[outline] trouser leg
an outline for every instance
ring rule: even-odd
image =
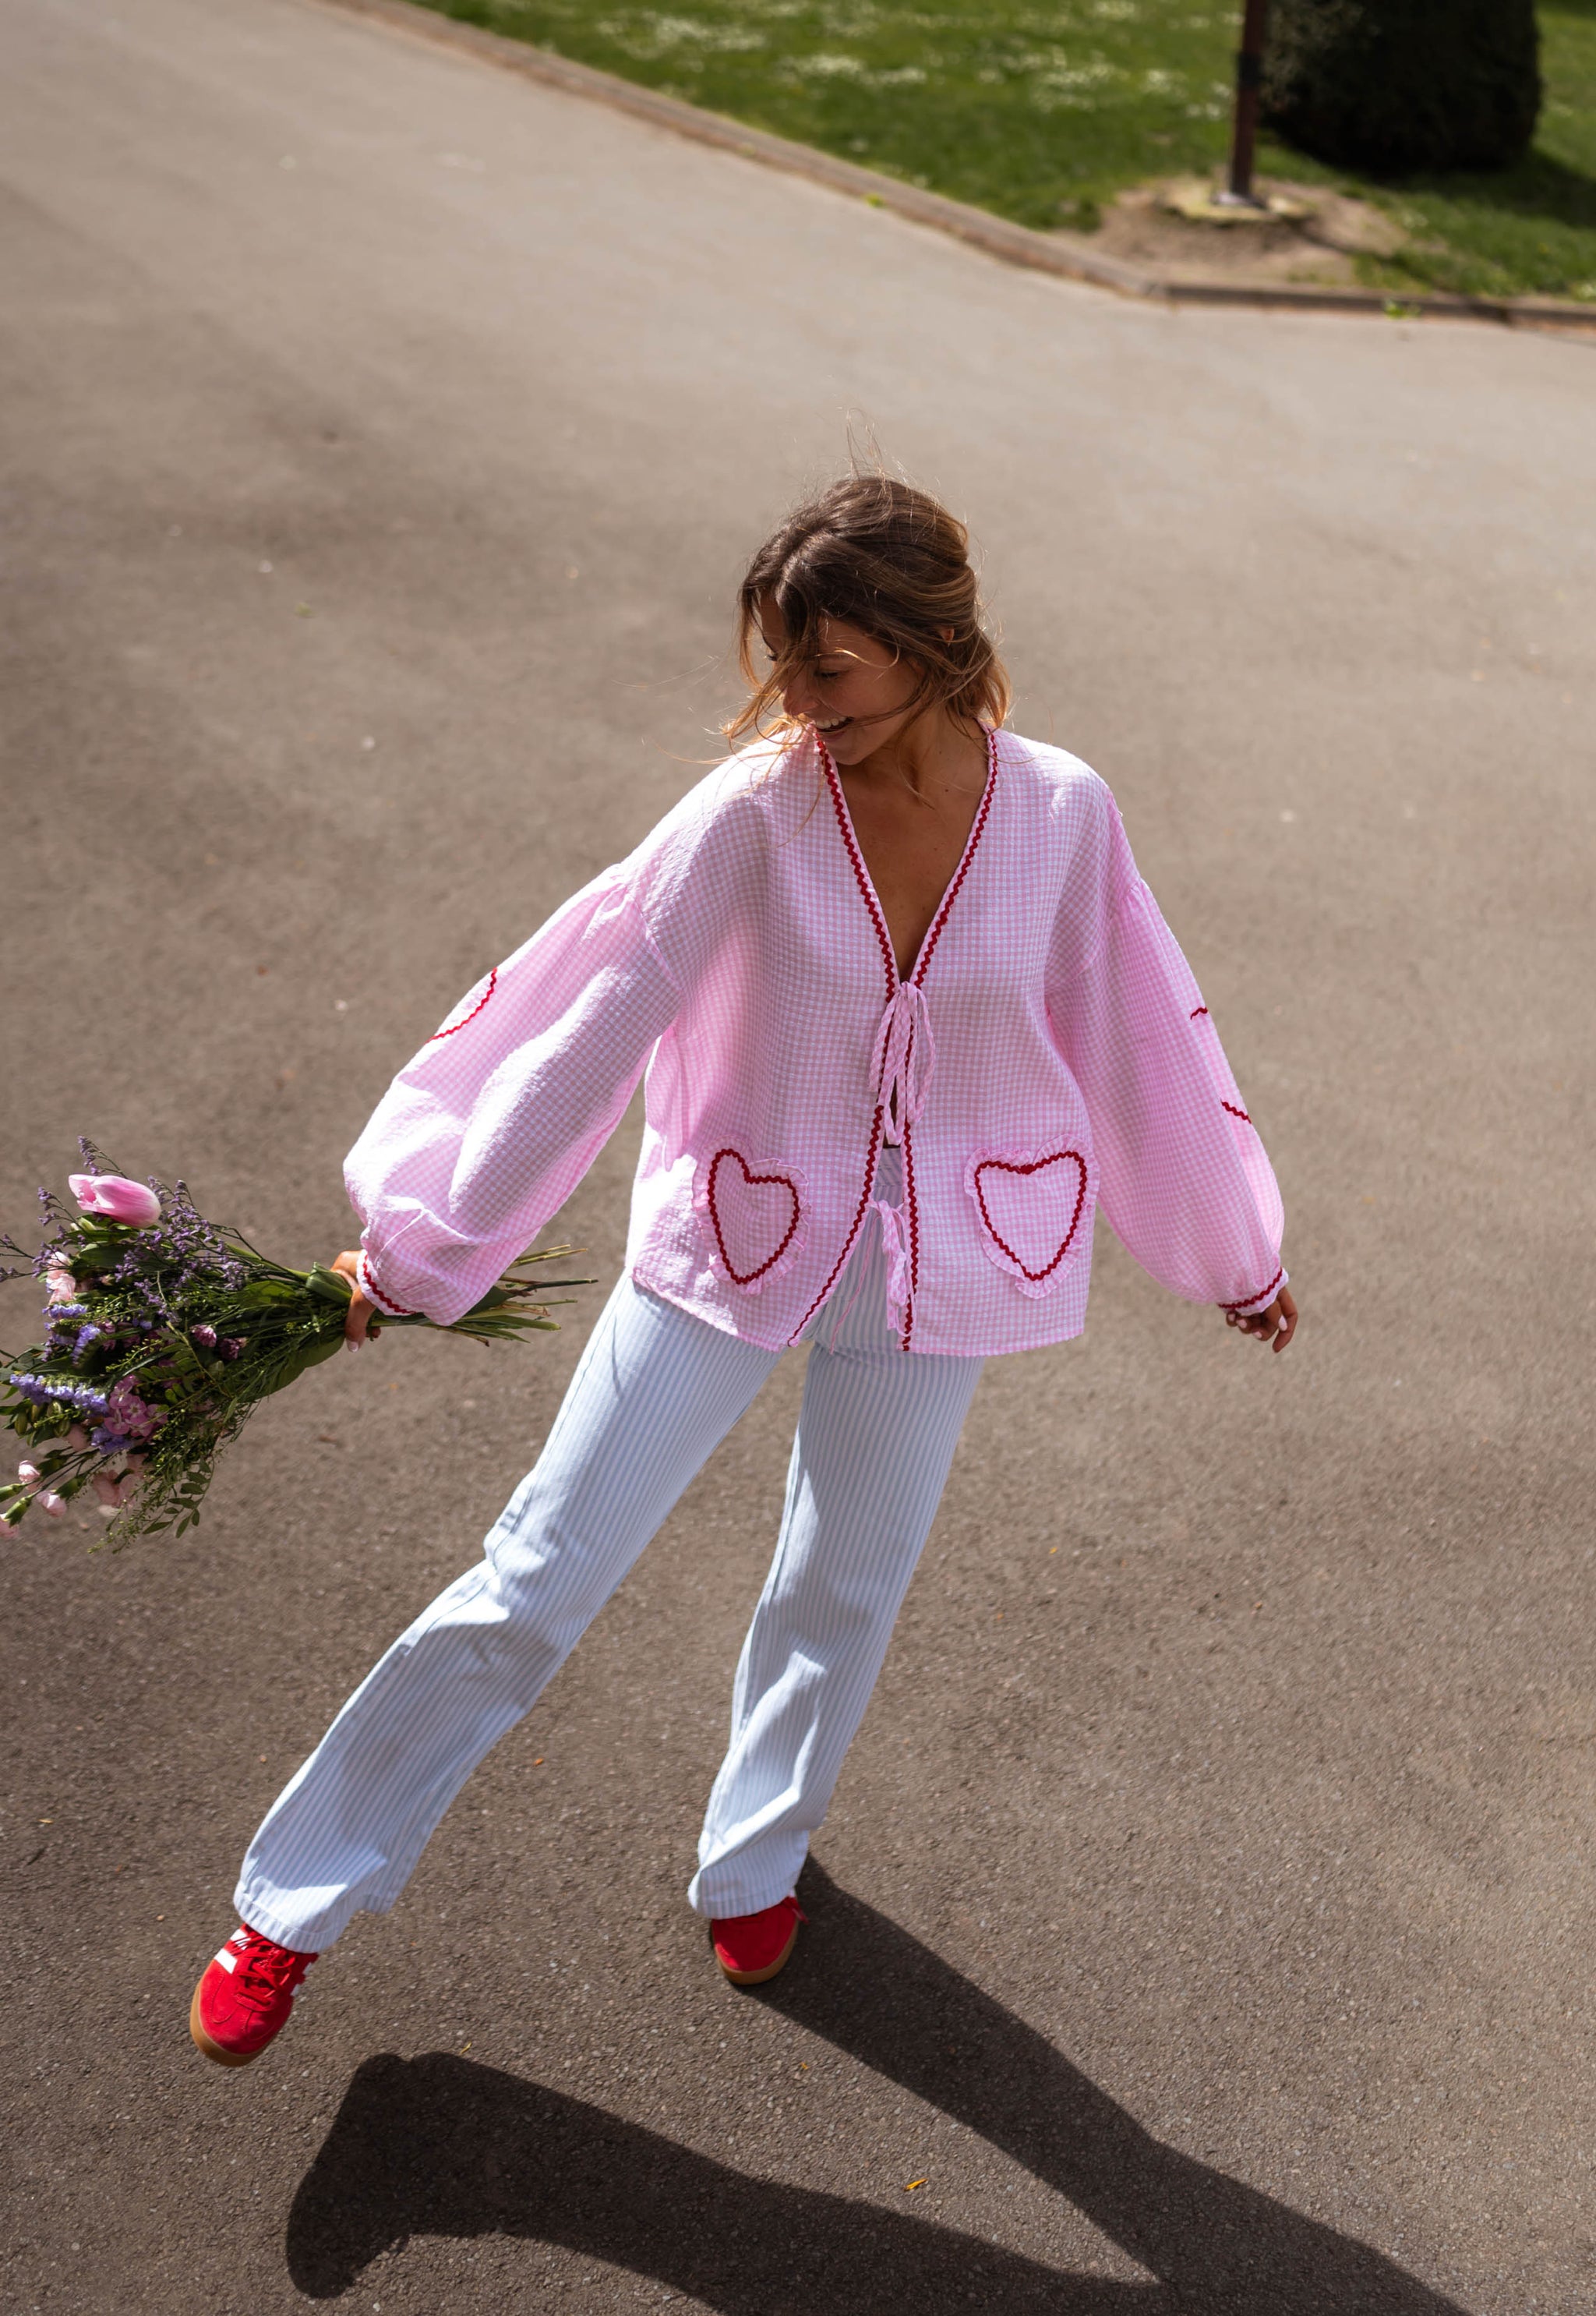
[[[690,1316],[622,1279],[594,1330],[541,1456],[486,1539],[484,1560],[447,1589],[384,1655],[268,1813],[245,1858],[235,1897],[243,1920],[294,1950],[324,1950],[357,1911],[384,1911],[393,1904],[439,1818],[478,1760],[527,1711],[709,1456],[749,1405],[777,1358]]]
[[[980,1359],[902,1353],[880,1324],[872,1301],[868,1348],[812,1346],[776,1554],[745,1643],[734,1688],[732,1743],[710,1795],[689,1901],[712,1919],[758,1911],[790,1893],[876,1680],[906,1588],[929,1531],[982,1363]]]

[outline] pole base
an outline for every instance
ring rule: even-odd
[[[1180,180],[1162,191],[1160,206],[1191,222],[1225,226],[1254,224],[1299,224],[1313,214],[1310,203],[1286,194],[1241,195],[1202,180]]]

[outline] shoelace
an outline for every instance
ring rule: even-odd
[[[251,1933],[232,1978],[236,1992],[260,2006],[296,1988],[308,1965],[306,1957],[290,1954],[258,1934]]]

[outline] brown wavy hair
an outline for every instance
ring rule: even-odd
[[[853,624],[918,670],[918,685],[909,704],[918,710],[938,706],[971,731],[1003,724],[1012,701],[1011,681],[986,627],[965,527],[931,495],[884,474],[855,472],[796,508],[752,558],[740,585],[737,630],[738,665],[751,691],[741,709],[722,728],[734,745],[750,735],[786,740],[800,727],[779,708],[784,685],[794,667],[820,655],[820,621],[827,618]],[[782,620],[785,648],[763,677],[753,656],[763,606],[772,604]]]

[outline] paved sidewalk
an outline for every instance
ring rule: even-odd
[[[681,1893],[776,1513],[800,1374],[784,1368],[538,1708],[472,1781],[393,1916],[356,1924],[269,2058],[236,2077],[203,2066],[182,2024],[249,1830],[378,1648],[463,1563],[538,1444],[600,1296],[523,1353],[397,1340],[315,1376],[256,1421],[194,1535],[90,1559],[88,1528],[33,1519],[5,1543],[8,2182],[6,2306],[99,2316],[275,2316],[320,2299],[430,2316],[674,2308],[734,2315],[1584,2313],[1592,2303],[1591,1336],[1592,349],[1490,328],[1156,310],[1007,269],[894,218],[300,0],[0,0],[5,693],[4,1220],[30,1228],[31,1183],[91,1132],[131,1171],[183,1170],[203,1200],[288,1255],[343,1243],[338,1161],[390,1073],[481,969],[644,830],[713,754],[739,562],[800,485],[838,468],[849,420],[972,519],[1019,683],[1018,726],[1077,748],[1114,783],[1144,869],[1188,949],[1283,1178],[1303,1335],[1277,1363],[1160,1293],[1105,1239],[1087,1339],[989,1370],[922,1572],[805,1890],[813,1926],[789,1975],[752,1999],[719,1984]],[[563,1217],[607,1284],[620,1258],[634,1127],[627,1126]],[[31,1340],[31,1293],[9,1287],[0,1333]]]

